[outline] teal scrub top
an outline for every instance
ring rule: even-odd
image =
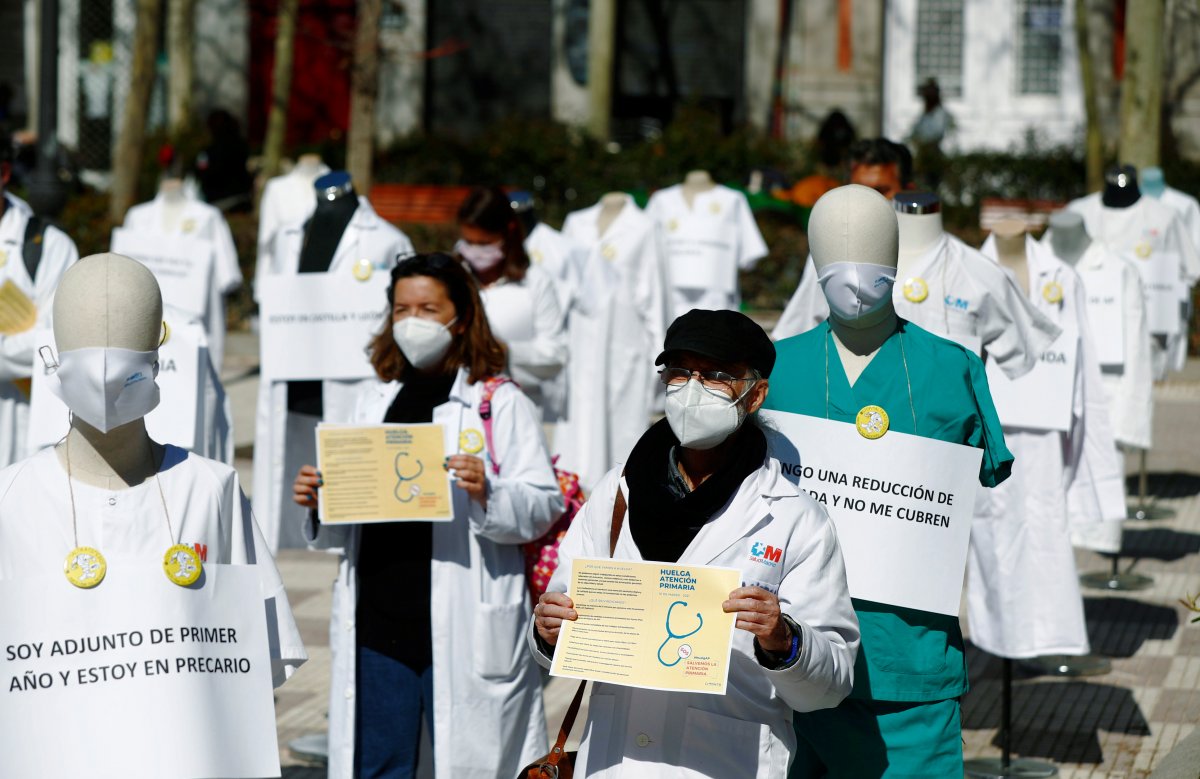
[[[888,414],[891,430],[983,449],[979,478],[982,485],[992,488],[1010,475],[1013,457],[1006,447],[980,358],[965,348],[901,319],[898,327],[874,356],[852,387],[848,381],[827,321],[807,332],[776,343],[777,359],[764,408],[854,423],[859,410],[868,405],[880,405]],[[862,636],[851,698],[912,702],[941,700],[960,696],[969,688],[958,618],[854,599]]]

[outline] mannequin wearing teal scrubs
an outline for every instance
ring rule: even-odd
[[[856,317],[851,306],[832,297],[849,293],[830,287],[838,281],[827,266],[841,262],[866,263],[875,269],[896,266],[895,215],[881,196],[878,205],[858,187],[842,187],[825,195],[810,216],[810,242],[835,323],[825,322],[813,330],[777,343],[778,362],[765,408],[854,423],[859,410],[868,405],[882,406],[888,416],[891,430],[983,449],[979,483],[991,487],[1008,477],[1013,459],[1005,446],[980,359],[965,348],[895,316],[889,293],[874,309]],[[798,744],[790,778],[827,777],[842,779],[961,777],[963,768],[959,698],[969,686],[958,618],[854,599],[862,637],[851,696],[836,708],[794,715]]]

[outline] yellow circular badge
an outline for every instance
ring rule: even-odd
[[[0,267],[4,267],[6,265],[8,257],[8,253],[6,250],[0,249]]]
[[[926,281],[919,277],[912,277],[905,281],[903,287],[903,292],[906,299],[915,303],[922,303],[928,296],[929,290]]]
[[[721,207],[719,203],[713,202],[715,203],[710,204],[709,209],[712,214],[717,214],[721,211]]]
[[[160,347],[168,341],[171,335],[171,329],[168,323],[163,319],[161,326],[161,333],[159,345]]]
[[[71,550],[67,556],[64,565],[64,573],[69,582],[78,588],[87,589],[95,587],[104,579],[107,569],[107,563],[102,554],[94,548],[85,546],[80,546]]]
[[[352,269],[353,276],[360,281],[367,281],[372,276],[374,269],[373,264],[367,258],[362,258],[355,262]]]
[[[196,229],[197,225],[196,221],[193,219],[187,219],[182,222],[181,228],[184,233],[191,233]]]
[[[1148,259],[1152,253],[1152,246],[1147,242],[1141,242],[1134,247],[1135,254],[1142,259]]]
[[[531,260],[534,264],[539,264],[544,261],[544,257],[543,252],[539,249],[535,249],[529,252],[529,256]]]
[[[677,230],[679,225],[678,220],[674,219],[670,219],[667,224],[668,230],[672,232]]]
[[[607,260],[611,261],[615,259],[616,255],[616,250],[613,246],[609,245],[603,245],[601,252],[602,256]]]
[[[163,566],[164,571],[171,582],[180,586],[189,586],[194,583],[200,578],[202,571],[202,563],[198,554],[193,548],[183,544],[177,544],[170,547],[164,555]]]
[[[466,429],[461,432],[459,440],[459,446],[462,451],[468,454],[476,454],[482,451],[485,446],[485,439],[483,433],[476,429]]]
[[[1045,301],[1052,304],[1060,303],[1063,299],[1064,294],[1062,285],[1055,281],[1050,281],[1043,287],[1042,294]]]
[[[884,409],[875,405],[868,405],[859,411],[856,418],[856,427],[861,436],[871,440],[879,439],[889,430],[889,417]]]

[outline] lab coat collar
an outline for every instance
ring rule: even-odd
[[[472,386],[469,382],[469,374],[465,369],[459,368],[449,394],[447,403],[452,402],[457,402],[464,406],[473,407]],[[382,407],[380,419],[390,406],[403,386],[403,382],[398,380],[376,383],[373,387],[378,396],[378,401]]]
[[[358,207],[354,213],[349,225],[361,230],[371,230],[378,229],[382,220],[373,209],[366,197],[360,195],[358,198]]]

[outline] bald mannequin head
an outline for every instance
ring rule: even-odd
[[[898,225],[896,215],[890,202],[872,188],[852,184],[833,189],[820,198],[811,211],[808,224],[810,251],[818,273],[830,264],[839,262],[866,263],[896,268],[898,253]]]
[[[60,352],[89,347],[112,347],[140,351],[152,351],[159,346],[162,323],[162,299],[158,284],[152,273],[140,262],[117,254],[105,253],[84,258],[69,268],[63,275],[56,290],[53,311],[54,340]]]

